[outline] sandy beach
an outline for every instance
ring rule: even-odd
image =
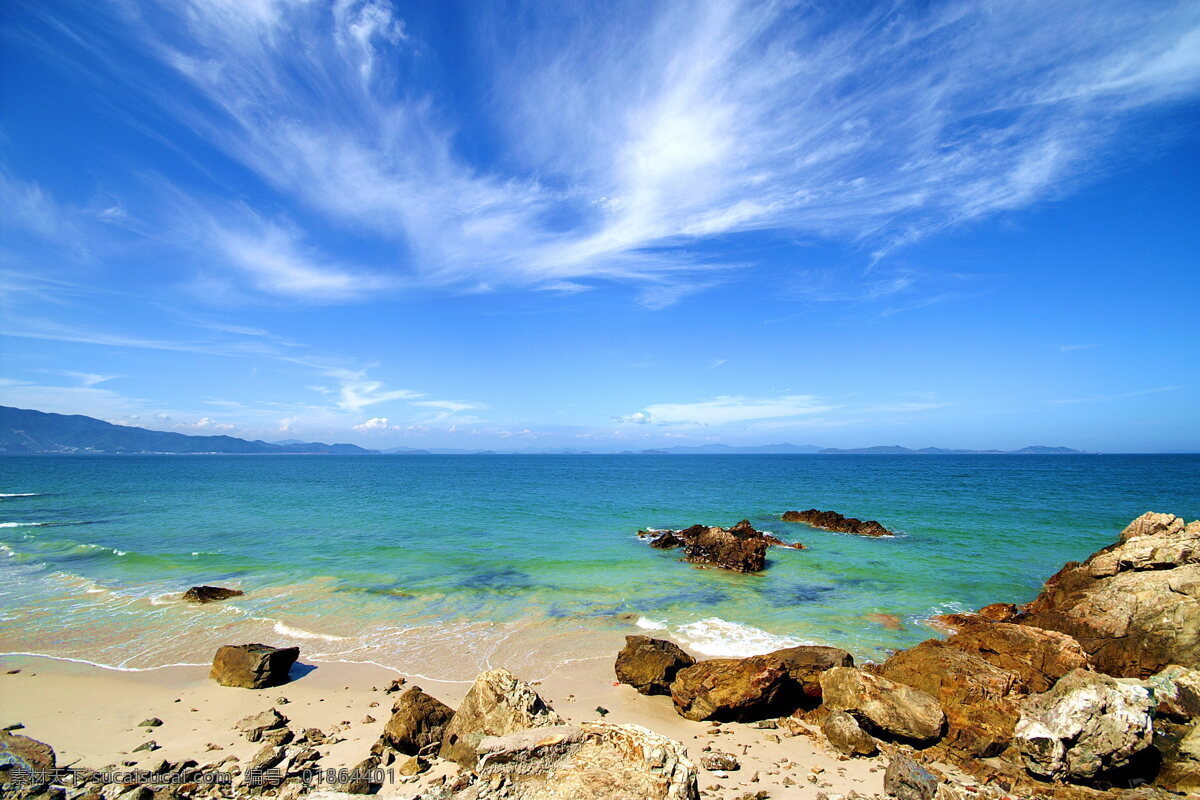
[[[37,657],[10,656],[0,659],[0,703],[4,725],[24,724],[19,732],[54,746],[60,765],[148,767],[164,759],[175,761],[192,758],[204,765],[234,756],[244,763],[260,748],[233,729],[238,719],[274,707],[290,719],[293,730],[316,727],[328,734],[336,731],[336,742],[321,748],[321,768],[353,767],[365,757],[386,723],[395,696],[383,690],[400,677],[455,707],[470,685],[427,680],[370,665],[300,662],[311,669],[285,686],[260,690],[221,687],[209,679],[206,667],[173,667],[129,672]],[[731,799],[765,791],[770,798],[816,798],[821,791],[833,796],[854,791],[868,797],[881,792],[886,755],[848,760],[829,748],[823,738],[735,723],[718,725],[685,720],[676,714],[669,697],[640,695],[627,685],[614,685],[611,657],[566,664],[536,683],[537,691],[570,723],[601,718],[596,707],[607,709],[606,721],[638,724],[682,742],[697,765],[705,747],[736,755],[742,767],[726,776],[699,769],[702,797]],[[409,797],[431,780],[440,780],[453,765],[436,764],[418,783],[385,785],[379,796]],[[152,739],[160,749],[134,753],[134,749]],[[164,724],[154,728],[138,727],[142,720],[160,718]]]

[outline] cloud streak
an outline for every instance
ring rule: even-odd
[[[1200,81],[1200,9],[1188,3],[1155,3],[1151,10],[1118,2],[885,4],[851,15],[835,6],[722,2],[640,4],[589,11],[532,3],[528,15],[476,8],[483,18],[450,43],[412,26],[386,0],[340,0],[330,5],[271,0],[242,4],[192,1],[168,4],[130,2],[121,18],[97,27],[167,65],[181,88],[138,76],[131,62],[111,61],[124,87],[137,87],[156,108],[250,170],[282,199],[283,210],[248,232],[232,223],[211,237],[220,260],[254,291],[341,303],[420,285],[472,292],[524,288],[577,291],[612,281],[636,285],[644,303],[656,308],[719,282],[746,262],[707,255],[711,241],[771,229],[854,242],[876,259],[941,229],[1057,197],[1101,170],[1101,158],[1127,124],[1196,94]],[[339,263],[306,244],[309,234],[334,230],[387,246],[395,255],[364,265]],[[465,48],[482,76],[466,97],[450,98],[436,77]],[[35,224],[49,204],[43,196],[29,191],[12,195]],[[223,203],[223,186],[196,202]],[[900,291],[873,277],[876,292]]]

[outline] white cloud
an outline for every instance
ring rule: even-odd
[[[177,423],[174,427],[181,430],[190,430],[224,432],[234,430],[235,426],[233,424],[219,423],[208,417],[203,417],[192,423]]]
[[[1196,94],[1200,81],[1200,9],[1186,3],[1146,10],[1117,0],[885,6],[850,14],[840,6],[710,2],[636,5],[627,13],[582,10],[570,25],[538,24],[555,12],[515,15],[481,6],[475,54],[490,80],[485,103],[446,95],[410,64],[431,47],[382,0],[339,0],[332,9],[285,0],[242,4],[187,2],[127,17],[146,45],[206,99],[195,104],[126,68],[122,86],[140,86],[154,102],[253,171],[288,199],[330,223],[403,249],[407,258],[388,267],[392,280],[329,259],[302,244],[309,237],[274,222],[253,236],[232,233],[216,243],[256,289],[290,296],[345,301],[412,284],[487,291],[513,286],[574,291],[608,279],[637,284],[644,304],[658,308],[723,279],[691,248],[734,233],[775,229],[866,242],[877,258],[944,227],[1056,197],[1104,167],[1102,155],[1129,119]],[[492,162],[469,159],[461,141],[477,128],[495,133]],[[483,118],[455,116],[455,105],[466,105]]]
[[[821,401],[816,397],[808,395],[788,395],[775,398],[749,398],[738,396],[721,396],[708,400],[690,403],[663,403],[650,405],[643,410],[622,418],[622,421],[640,424],[676,424],[710,426],[766,419],[793,417],[817,414],[834,410],[838,407]]]
[[[376,417],[367,420],[360,424],[352,426],[354,430],[363,431],[372,431],[385,430],[390,428],[388,418],[384,417]]]

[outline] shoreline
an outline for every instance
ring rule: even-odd
[[[4,725],[23,723],[18,733],[51,744],[63,766],[148,768],[162,760],[196,759],[204,765],[235,755],[243,764],[260,748],[233,730],[238,719],[273,707],[291,719],[294,729],[314,727],[343,739],[322,749],[321,768],[352,768],[364,759],[381,732],[396,695],[383,692],[393,679],[402,678],[452,706],[458,706],[471,682],[436,681],[365,664],[309,662],[301,653],[301,663],[314,667],[282,686],[259,690],[221,687],[208,678],[208,666],[157,667],[131,672],[42,657],[0,655],[0,694],[4,699]],[[737,755],[741,769],[720,774],[698,767],[702,796],[729,800],[764,790],[771,798],[814,799],[818,792],[880,794],[887,757],[846,759],[824,743],[815,725],[811,735],[789,735],[749,724],[725,723],[718,728],[678,716],[669,697],[640,695],[629,686],[615,683],[612,665],[614,654],[568,663],[540,677],[524,675],[552,707],[570,723],[596,720],[641,726],[681,742],[697,765],[707,746]],[[421,787],[416,784],[384,785],[379,797],[406,797]],[[138,726],[140,720],[161,718],[163,725],[149,730]],[[134,748],[150,739],[159,749],[134,753]],[[422,780],[437,779],[438,771],[432,769]]]

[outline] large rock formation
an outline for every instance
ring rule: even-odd
[[[405,755],[415,755],[441,742],[448,724],[455,711],[445,704],[414,686],[403,693],[393,704],[393,713],[385,725],[380,741],[387,746]]]
[[[478,782],[453,796],[453,800],[620,800],[699,800],[696,769],[680,743],[635,725],[618,725],[602,722],[590,722],[575,726],[542,727],[484,739],[479,744]]]
[[[290,669],[299,656],[299,647],[278,648],[258,643],[241,645],[226,645],[219,648],[214,657],[210,677],[223,686],[258,689],[281,685],[287,682]]]
[[[202,604],[220,601],[245,594],[240,590],[205,585],[191,587],[181,596],[184,601]]]
[[[672,642],[639,635],[626,636],[626,645],[618,654],[614,668],[618,681],[633,686],[641,695],[670,694],[670,686],[679,670],[696,664],[696,660]]]
[[[924,692],[853,668],[835,667],[824,672],[821,677],[824,707],[830,711],[846,711],[870,732],[888,738],[905,740],[920,743],[930,742],[940,737],[946,718],[936,699]]]
[[[1171,514],[1146,513],[1132,522],[1121,534],[1118,542],[1092,555],[1083,563],[1070,562],[1047,582],[1042,593],[1026,607],[1018,619],[1019,623],[1066,633],[1078,640],[1100,670],[1110,675],[1146,678],[1171,664],[1200,664],[1200,520],[1188,524]]]
[[[1048,690],[1063,676],[1074,670],[1089,667],[1090,659],[1078,642],[1070,636],[1059,632],[1001,622],[971,627],[950,637],[946,644],[978,655],[990,664],[1013,673],[1019,690],[1028,693],[1040,693]]]
[[[778,664],[786,670],[791,685],[781,699],[789,708],[804,705],[815,705],[820,702],[822,695],[820,679],[823,672],[834,667],[854,667],[854,658],[849,652],[835,647],[812,645],[802,645],[772,652],[755,658],[769,664]]]
[[[57,765],[55,752],[51,746],[32,738],[0,730],[0,789],[12,788],[39,784],[41,780],[35,780],[35,776],[51,775],[55,772]]]
[[[820,511],[816,509],[810,509],[805,511],[787,511],[782,516],[782,520],[786,522],[799,522],[818,528],[831,531],[873,537],[889,537],[895,535],[876,520],[864,521],[854,518],[848,518],[838,513],[831,511]]]
[[[886,661],[879,673],[887,679],[919,690],[935,698],[944,710],[947,720],[946,745],[971,756],[988,757],[1002,753],[1011,743],[1013,731],[1019,715],[1019,698],[1016,694],[1017,680],[1015,675],[988,662],[978,655],[937,640],[930,640],[908,650],[898,652]]]
[[[1065,676],[1048,692],[1031,696],[1022,701],[1021,716],[1015,728],[1015,738],[1028,770],[1035,775],[1048,779],[1090,780],[1127,765],[1152,744],[1152,725],[1150,713],[1154,706],[1150,693],[1143,687],[1119,681],[1109,676],[1077,669]]]
[[[798,543],[788,544],[771,535],[755,530],[748,520],[742,520],[730,528],[726,528],[697,525],[677,531],[642,532],[641,536],[652,536],[650,545],[664,550],[683,545],[685,552],[685,560],[691,563],[742,572],[758,572],[766,567],[766,549],[772,545],[803,549],[803,545]]]
[[[441,757],[454,761],[466,769],[474,769],[477,759],[476,748],[485,736],[502,736],[529,728],[560,725],[564,722],[555,711],[547,705],[532,687],[505,669],[493,669],[479,674],[464,699],[444,730],[440,752]]]

